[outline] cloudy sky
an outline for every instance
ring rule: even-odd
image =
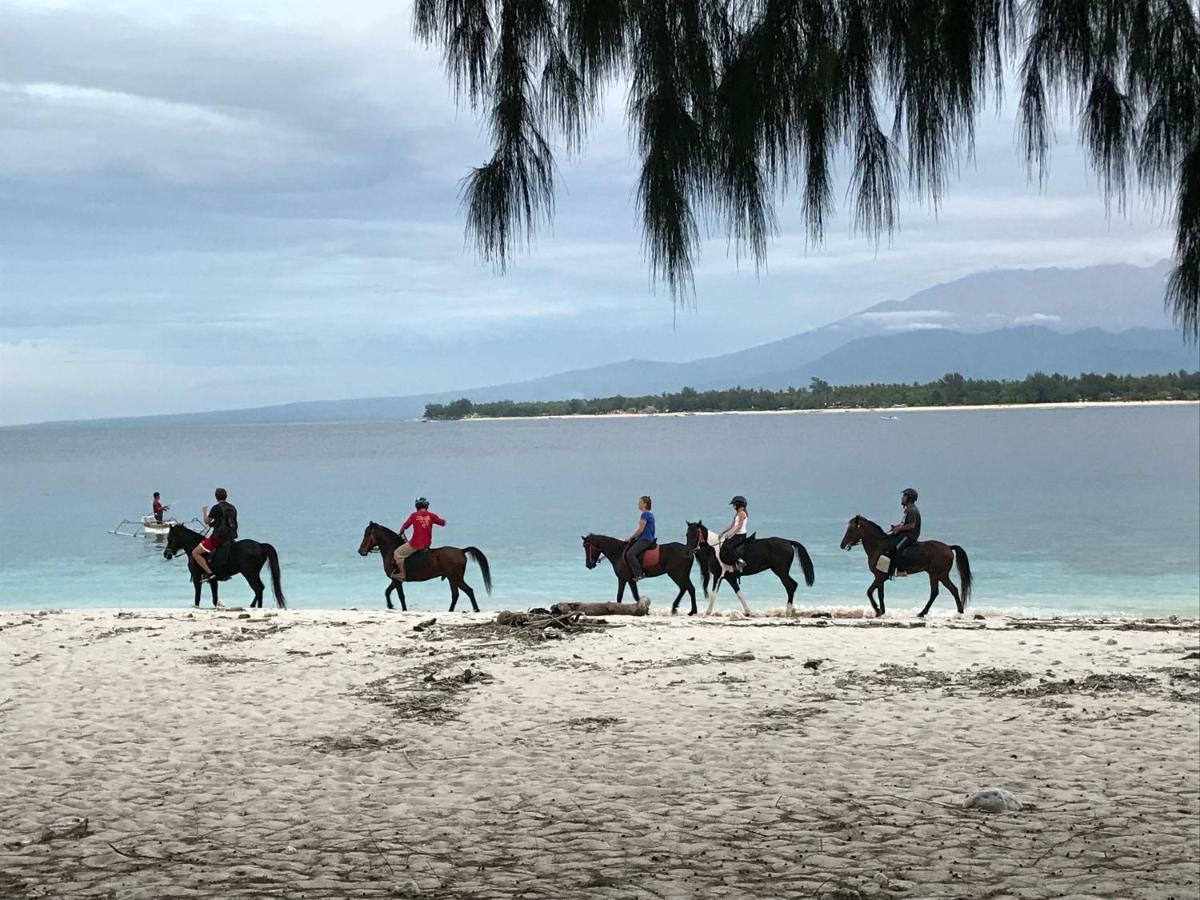
[[[452,102],[436,55],[411,39],[409,3],[374,0],[101,0],[0,2],[0,423],[240,407],[298,400],[403,394],[514,380],[631,357],[681,360],[724,352],[821,325],[874,303],[981,269],[1126,261],[1145,265],[1169,254],[1171,240],[1159,213],[1143,209],[1108,220],[1068,129],[1061,129],[1047,192],[1027,184],[1015,147],[1011,113],[985,120],[977,149],[940,212],[908,207],[896,238],[879,249],[849,234],[848,216],[840,215],[821,248],[807,248],[799,222],[786,211],[765,272],[757,275],[714,235],[696,271],[695,307],[678,310],[648,280],[633,201],[635,175],[618,93],[580,160],[562,158],[557,218],[509,274],[499,277],[465,248],[457,195],[459,179],[488,154],[477,120]]]

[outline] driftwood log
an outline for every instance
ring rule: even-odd
[[[642,598],[637,604],[615,603],[581,603],[573,602],[556,604],[551,608],[551,612],[559,615],[573,613],[579,613],[589,616],[607,616],[618,615],[641,616],[648,615],[650,604],[648,598]]]

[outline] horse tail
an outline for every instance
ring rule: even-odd
[[[810,587],[814,585],[815,575],[813,564],[810,555],[803,545],[795,541],[789,541],[793,547],[796,554],[799,558],[806,585]]]
[[[961,546],[955,545],[950,545],[956,556],[957,569],[962,585],[962,590],[963,608],[965,609],[969,601],[972,588],[972,576],[968,558],[966,552]]]
[[[492,592],[492,583],[490,569],[488,561],[482,551],[475,547],[471,546],[464,549],[464,553],[470,557],[480,567],[482,574],[486,592],[490,596]]]
[[[273,545],[264,542],[262,546],[266,554],[271,576],[273,592],[278,608],[286,608],[286,601],[281,588],[281,572],[277,553]]]

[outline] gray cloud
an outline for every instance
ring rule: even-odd
[[[844,213],[822,246],[808,246],[792,200],[782,206],[782,230],[760,275],[717,234],[708,239],[697,273],[695,305],[676,312],[665,292],[651,292],[633,202],[634,170],[617,89],[581,160],[562,158],[557,221],[502,279],[464,247],[457,195],[460,177],[488,154],[476,119],[453,105],[435,54],[412,43],[407,7],[379,0],[355,4],[353,15],[331,0],[277,2],[97,0],[42,10],[9,3],[0,13],[0,363],[3,386],[0,421],[211,408],[236,389],[239,405],[361,395],[395,384],[388,394],[511,380],[632,356],[684,360],[772,339],[982,268],[1154,261],[1169,252],[1170,236],[1152,210],[1108,219],[1073,144],[1063,143],[1046,194],[1029,185],[1015,155],[1011,115],[981,123],[978,150],[936,215],[918,205],[903,209],[903,231],[878,247],[850,235]],[[218,377],[195,363],[219,346],[229,364]],[[181,388],[168,394],[156,388],[163,379]]]

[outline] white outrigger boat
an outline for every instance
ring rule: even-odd
[[[204,531],[205,527],[196,517],[187,522],[181,522],[173,518],[157,521],[152,513],[144,516],[139,520],[123,520],[109,533],[114,535],[136,537],[165,537],[172,526],[182,524],[199,526],[199,530]]]

